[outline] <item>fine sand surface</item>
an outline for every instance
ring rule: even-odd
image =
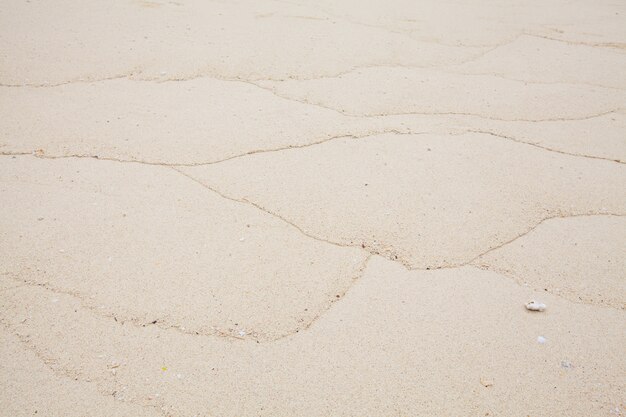
[[[507,416],[626,416],[626,2],[604,0],[386,1],[222,0],[136,1],[0,0],[0,416],[318,417]],[[547,305],[545,312],[530,312],[524,305],[532,299]]]

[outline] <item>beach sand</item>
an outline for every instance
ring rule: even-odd
[[[320,1],[28,1],[0,0],[0,416],[282,416],[286,417],[371,416],[626,416],[626,4],[610,1]],[[545,312],[529,311],[524,307],[531,299],[546,305]]]

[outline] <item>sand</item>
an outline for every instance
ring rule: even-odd
[[[0,1],[0,416],[12,416],[308,416],[626,416],[626,5],[608,1],[371,1],[80,1],[45,1]],[[524,305],[532,299],[547,305],[544,312],[529,312]]]

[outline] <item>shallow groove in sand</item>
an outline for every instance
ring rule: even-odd
[[[136,159],[127,159],[91,154],[74,154],[52,155],[40,149],[26,152],[0,151],[0,156],[31,156],[43,159],[64,159],[68,158],[91,159],[124,163],[134,163],[146,165],[169,167],[192,167],[212,165],[248,156],[259,154],[301,149],[319,145],[336,140],[347,139],[360,139],[387,134],[415,136],[439,133],[426,131],[413,131],[409,129],[381,129],[376,131],[358,135],[352,134],[345,134],[327,137],[307,143],[298,145],[288,145],[275,148],[251,150],[243,153],[212,161],[188,163],[155,161]],[[451,136],[458,136],[471,133],[483,134],[515,142],[520,144],[532,146],[546,151],[576,157],[593,159],[625,164],[626,162],[619,159],[565,151],[552,147],[545,146],[535,142],[523,140],[510,135],[506,135],[487,129],[463,129],[460,131],[447,134]],[[616,113],[612,111],[590,117],[590,119]]]
[[[0,292],[10,292],[19,288],[40,288],[52,293],[65,295],[73,298],[80,302],[81,307],[99,317],[111,319],[120,326],[128,324],[136,328],[142,328],[153,326],[163,330],[169,330],[191,336],[224,338],[233,341],[241,341],[261,343],[268,343],[284,339],[307,330],[321,317],[348,293],[352,287],[362,276],[366,271],[372,257],[370,253],[363,261],[352,278],[350,284],[345,288],[336,292],[335,296],[328,299],[327,306],[302,326],[286,333],[270,339],[249,337],[245,338],[217,329],[212,332],[188,331],[181,325],[169,324],[167,319],[159,319],[152,322],[147,322],[138,318],[113,312],[107,312],[92,305],[85,296],[75,291],[70,291],[55,287],[49,284],[19,278],[20,273],[6,274],[10,279],[20,284],[4,289]],[[77,376],[72,374],[67,376],[73,378]],[[257,333],[254,329],[250,329],[253,333]]]

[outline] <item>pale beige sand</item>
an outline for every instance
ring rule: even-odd
[[[603,213],[621,213],[626,205],[626,167],[617,163],[557,154],[481,133],[470,133],[461,135],[407,135],[389,134],[358,139],[341,139],[304,149],[253,155],[215,165],[181,168],[185,172],[230,197],[251,199],[267,210],[301,226],[310,234],[345,245],[366,247],[413,268],[451,267],[469,262],[484,252],[523,233],[548,217]],[[289,175],[297,169],[302,175]],[[250,173],[245,176],[237,175],[245,170]]]
[[[0,416],[620,416],[626,413],[626,6],[609,0],[468,2],[438,1],[182,1],[5,1],[0,2]],[[533,298],[548,305],[545,312],[528,312],[523,305]]]
[[[617,308],[626,309],[626,301],[623,296],[626,292],[626,281],[623,276],[626,269],[626,217],[607,216],[557,218],[545,221],[541,226],[515,241],[481,256],[478,261],[478,265],[512,276],[524,285],[531,285],[536,289],[554,292],[572,301],[611,306]],[[566,255],[567,262],[560,261]]]

